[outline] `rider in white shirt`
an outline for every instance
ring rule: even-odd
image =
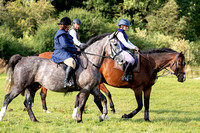
[[[80,41],[80,37],[78,32],[79,26],[80,28],[81,23],[80,19],[77,18],[73,20],[73,26],[70,28],[69,33],[73,38],[74,44],[76,46],[80,48],[84,48],[86,44],[85,43],[81,43]]]
[[[117,38],[119,39],[121,47],[123,51],[127,65],[126,65],[124,74],[122,78],[122,81],[130,81],[129,74],[129,73],[133,68],[133,66],[135,62],[135,60],[132,55],[131,55],[129,50],[132,49],[136,50],[134,51],[139,51],[138,47],[132,44],[129,40],[125,32],[128,28],[130,26],[131,26],[128,20],[126,19],[120,19],[118,23],[119,28],[118,28],[117,32],[118,30]]]

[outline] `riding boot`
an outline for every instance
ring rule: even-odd
[[[72,75],[74,71],[74,70],[71,66],[67,66],[65,72],[65,77],[64,84],[64,88],[71,87],[73,86],[73,84],[70,80]]]
[[[128,63],[125,69],[124,74],[122,78],[122,81],[125,81],[132,82],[132,75],[128,74],[131,72],[132,72],[133,66],[131,63]]]

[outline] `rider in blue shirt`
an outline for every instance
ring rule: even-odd
[[[73,84],[70,80],[76,66],[76,61],[74,60],[76,53],[80,51],[80,48],[76,48],[74,45],[73,38],[68,32],[70,24],[71,26],[71,22],[70,18],[66,17],[63,17],[58,24],[60,27],[56,34],[54,38],[54,47],[55,49],[51,58],[51,60],[55,62],[55,63],[59,63],[63,62],[67,65],[65,74],[64,87],[64,88],[69,87],[71,87]]]
[[[132,55],[131,55],[129,50],[132,49],[133,49],[138,52],[139,51],[138,47],[132,44],[129,40],[126,33],[124,32],[129,28],[127,27],[131,26],[128,20],[126,19],[120,19],[118,23],[119,28],[118,28],[117,32],[118,30],[117,38],[119,39],[121,48],[122,48],[125,59],[127,63],[127,65],[126,65],[124,74],[122,78],[122,81],[130,81],[129,78],[129,73],[132,69],[135,62],[135,60]]]

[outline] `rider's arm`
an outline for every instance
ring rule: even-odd
[[[137,47],[134,45],[128,40],[128,43],[125,39],[124,36],[120,31],[117,35],[117,37],[121,42],[124,46],[130,49],[134,49]]]
[[[69,33],[73,38],[74,44],[77,46],[81,46],[81,42],[78,40],[76,31],[74,30],[70,30]]]

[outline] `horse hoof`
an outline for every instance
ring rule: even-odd
[[[77,123],[82,123],[82,120],[77,120]]]
[[[105,118],[106,119],[110,120],[111,119],[107,116],[109,115],[106,115]]]
[[[43,110],[43,112],[47,113],[51,113],[51,112],[47,110]]]
[[[39,123],[40,122],[36,119],[37,120],[33,120],[33,122]]]
[[[146,122],[152,122],[148,119],[145,119]]]
[[[4,120],[2,119],[4,118],[0,116],[0,121]]]
[[[99,116],[99,122],[101,122],[105,120],[101,117],[103,116]]]
[[[125,114],[121,117],[124,118],[129,118],[127,114]]]
[[[115,114],[115,110],[111,110],[111,114]]]
[[[72,120],[73,119],[77,120],[77,117],[76,116],[72,116]]]

